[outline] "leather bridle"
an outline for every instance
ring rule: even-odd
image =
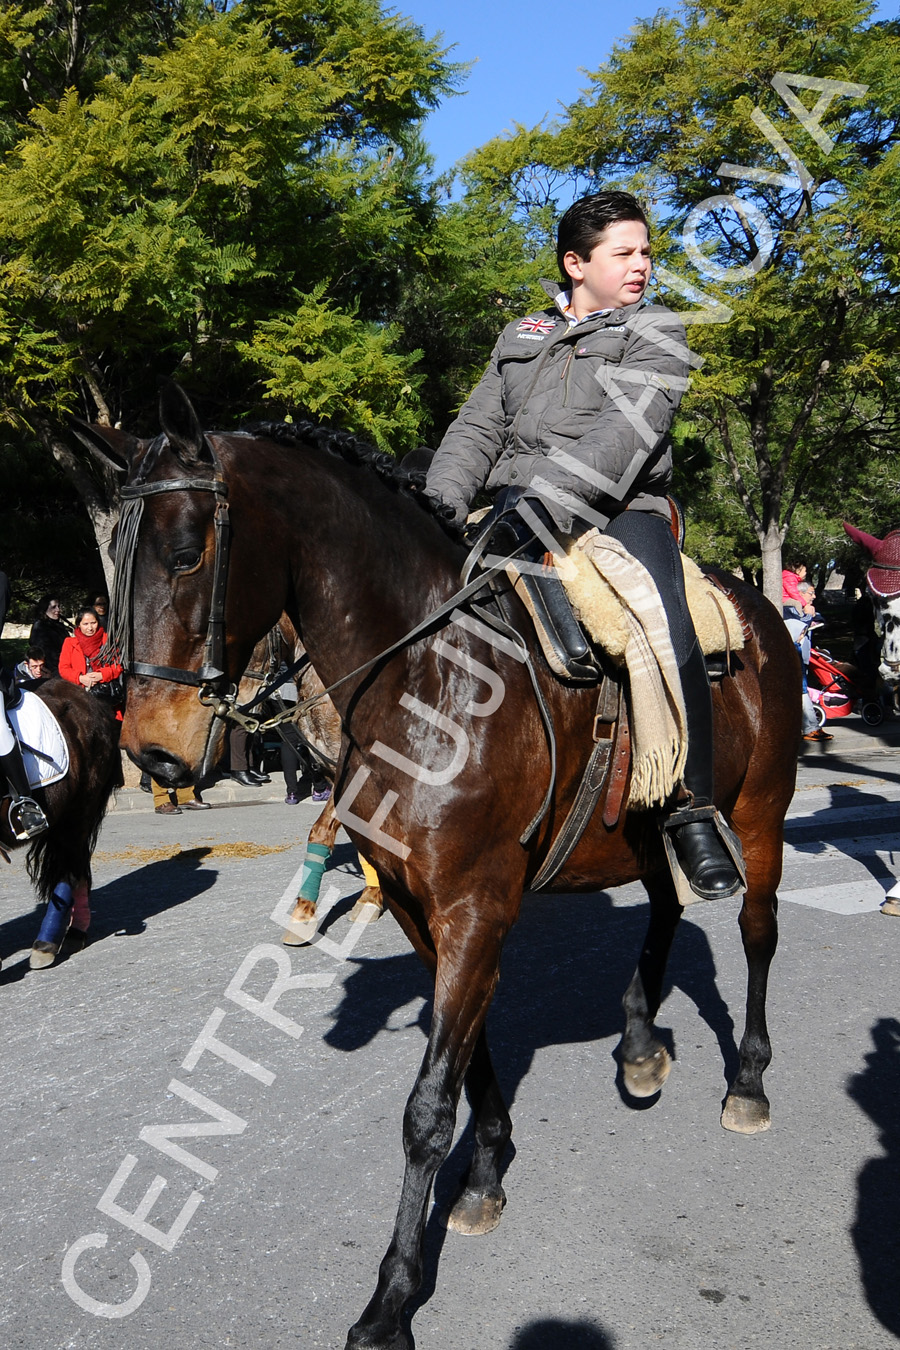
[[[215,477],[189,477],[123,486],[121,496],[125,503],[119,523],[116,568],[110,619],[110,645],[115,646],[125,673],[160,679],[205,690],[225,679],[225,602],[231,539],[231,528],[226,485],[218,458],[207,440],[215,472]],[[135,660],[133,652],[133,591],[135,554],[145,498],[174,491],[205,491],[215,494],[213,583],[207,631],[201,667],[196,671]]]

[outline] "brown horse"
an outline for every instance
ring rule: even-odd
[[[83,944],[90,918],[91,860],[101,824],[114,788],[121,785],[121,762],[118,745],[119,725],[110,704],[61,679],[52,679],[35,692],[54,714],[67,742],[70,766],[67,775],[58,782],[33,792],[51,823],[49,829],[31,841],[27,861],[28,872],[40,899],[58,910],[50,940],[37,939],[32,948],[30,963],[32,970],[52,965],[68,928],[71,941]],[[0,858],[8,850],[25,846],[15,839],[8,825],[8,799],[0,807]],[[56,889],[63,884],[71,893],[71,901],[61,902]]]
[[[173,386],[161,397],[162,436],[127,444],[128,551],[120,534],[117,566],[118,623],[133,673],[122,740],[131,755],[158,779],[172,785],[195,782],[218,755],[227,686],[245,667],[254,642],[287,611],[322,677],[331,689],[344,726],[336,809],[352,838],[378,869],[389,908],[436,980],[428,1047],[403,1118],[406,1169],[395,1229],[372,1300],[349,1334],[348,1347],[409,1348],[405,1309],[421,1283],[423,1237],[432,1182],[451,1145],[460,1090],[464,1084],[474,1113],[475,1154],[448,1223],[470,1235],[495,1227],[505,1201],[498,1171],[512,1128],[490,1061],[483,1023],[498,977],[502,943],[577,791],[592,739],[597,692],[563,686],[544,665],[523,610],[514,609],[557,733],[558,756],[552,801],[540,815],[552,776],[547,734],[520,647],[461,609],[413,641],[401,640],[458,591],[463,551],[377,456],[343,435],[300,424],[285,444],[274,427],[251,434],[204,434],[185,396]],[[794,786],[799,727],[795,653],[781,618],[760,593],[734,582],[751,634],[733,670],[714,691],[717,801],[742,841],[748,883],[739,919],[749,971],[746,1025],[722,1119],[725,1127],[752,1134],[770,1125],[762,1077],[771,1055],[764,1008],[768,971],[776,944],[776,888],[781,876],[783,820]],[[625,1000],[626,1023],[621,1049],[630,1091],[652,1096],[666,1077],[668,1056],[653,1030],[667,956],[680,913],[654,813],[630,811],[609,829],[599,811],[552,885],[557,891],[594,891],[641,879],[651,900],[649,932]],[[82,432],[114,455],[121,442],[98,429]]]
[[[318,700],[300,709],[296,717],[277,728],[279,736],[299,735],[309,757],[315,757],[323,775],[332,784],[341,746],[341,719],[317,673],[306,657],[306,651],[289,617],[284,613],[274,628],[256,644],[237,691],[238,705],[252,710],[257,705],[261,690],[272,682],[281,666],[291,667],[303,662],[294,679],[299,701]],[[310,830],[307,842],[306,871],[282,941],[291,946],[305,945],[315,935],[317,921],[317,905],[324,868],[324,860],[332,855],[341,823],[335,811],[335,799],[331,795]],[[353,921],[373,922],[382,916],[384,905],[381,889],[370,866],[361,858],[366,884],[348,917]],[[271,703],[264,700],[261,712],[275,711]]]

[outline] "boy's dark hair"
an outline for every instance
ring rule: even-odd
[[[36,661],[46,661],[46,656],[44,650],[37,646],[29,646],[25,655],[25,660]]]
[[[636,198],[624,191],[608,190],[584,197],[573,203],[564,214],[559,223],[557,234],[557,261],[561,277],[566,281],[569,279],[562,262],[565,254],[571,251],[587,261],[604,230],[610,225],[619,221],[636,220],[649,227],[646,215]]]

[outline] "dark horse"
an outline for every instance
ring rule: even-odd
[[[204,434],[185,396],[172,386],[161,397],[162,436],[127,444],[128,557],[120,533],[116,595],[130,591],[124,569],[133,569],[131,682],[122,743],[136,761],[168,785],[195,782],[216,760],[222,736],[220,692],[244,670],[254,643],[287,611],[325,684],[353,675],[331,693],[343,723],[342,757],[336,782],[337,810],[355,843],[377,868],[389,908],[436,981],[428,1048],[403,1118],[406,1169],[395,1229],[372,1300],[349,1334],[348,1347],[408,1348],[406,1305],[421,1284],[423,1237],[432,1182],[451,1145],[459,1094],[464,1084],[474,1113],[475,1155],[448,1223],[459,1232],[482,1233],[496,1226],[504,1203],[499,1170],[512,1127],[490,1061],[483,1023],[498,979],[502,943],[577,790],[592,738],[597,691],[563,687],[544,666],[523,610],[516,609],[558,737],[556,788],[548,812],[529,836],[550,782],[548,739],[532,686],[515,648],[467,613],[359,673],[358,668],[398,641],[458,591],[463,552],[422,505],[351,438],[305,425],[293,428],[294,443],[279,443],[278,434]],[[748,884],[739,919],[749,970],[746,1027],[722,1119],[725,1127],[750,1134],[769,1127],[769,1106],[761,1080],[771,1055],[765,1015],[767,975],[776,944],[776,888],[781,876],[783,819],[793,792],[799,727],[795,653],[780,616],[758,592],[734,582],[752,635],[715,693],[717,797],[742,841]],[[649,932],[624,1003],[627,1020],[621,1047],[629,1089],[649,1097],[661,1087],[669,1060],[653,1029],[668,951],[681,913],[653,813],[630,812],[608,829],[598,813],[552,886],[561,891],[596,891],[641,879],[651,900]],[[81,428],[115,459],[121,439]],[[222,515],[231,516],[230,559],[225,585]]]
[[[56,927],[62,935],[70,920],[81,941],[89,923],[89,896],[92,883],[91,858],[112,792],[121,782],[121,763],[118,744],[119,727],[110,704],[61,679],[52,679],[35,692],[57,718],[69,750],[69,771],[63,779],[33,793],[48,817],[50,828],[31,841],[27,861],[28,872],[40,899],[52,905],[57,887],[64,882],[74,896]],[[57,941],[36,941],[32,949],[31,966],[36,969],[53,963],[62,938]],[[25,846],[15,840],[8,824],[8,799],[0,808],[0,852]]]

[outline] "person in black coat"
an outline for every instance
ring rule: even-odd
[[[48,673],[53,676],[58,675],[58,664],[63,643],[71,634],[71,629],[60,617],[59,601],[51,595],[46,595],[40,601],[36,611],[36,617],[29,636],[29,644],[43,650]]]

